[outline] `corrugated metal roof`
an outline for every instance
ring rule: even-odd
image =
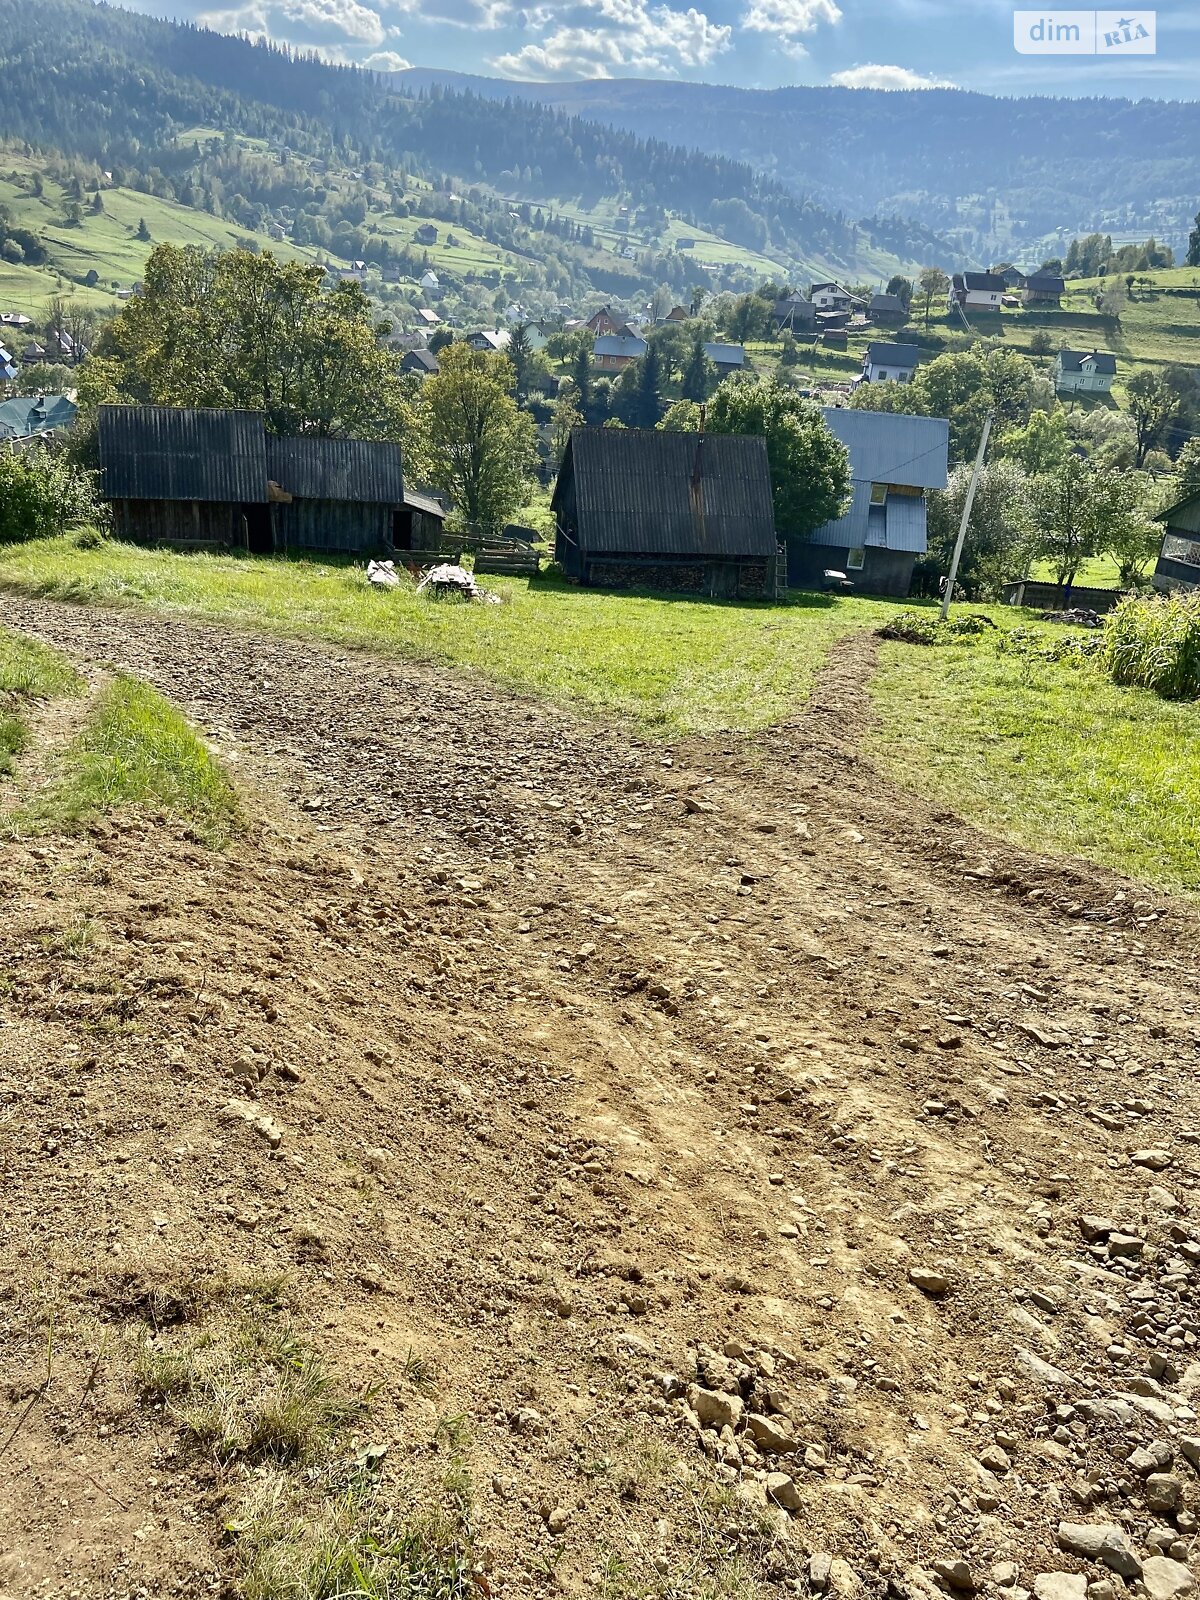
[[[947,480],[949,423],[943,419],[830,407],[823,410],[825,421],[849,450],[851,479],[927,488],[944,488]]]
[[[927,549],[927,508],[924,496],[889,495],[886,505],[886,547],[890,550],[924,554]]]
[[[77,405],[65,395],[53,394],[34,397],[16,398],[0,403],[0,438],[26,439],[54,429],[71,426],[77,415]]]
[[[403,504],[413,510],[444,520],[447,514],[445,506],[432,494],[424,493],[410,489],[404,489]]]
[[[393,443],[309,436],[293,437],[268,437],[266,444],[266,475],[295,498],[398,505],[405,499],[400,446]]]
[[[646,353],[647,343],[637,335],[605,334],[596,337],[593,353],[596,357],[613,356],[625,356],[637,359]]]
[[[917,345],[872,341],[867,346],[867,360],[873,365],[888,365],[911,369],[916,367],[923,352]]]
[[[583,428],[573,431],[554,499],[557,508],[569,481],[574,481],[582,553],[614,552],[715,557],[766,556],[775,552],[774,511],[765,439],[758,437],[639,430]]]
[[[249,411],[188,409],[154,406],[104,405],[99,410],[99,446],[105,496],[111,499],[188,501],[228,503],[265,503],[267,499],[266,444],[263,414]]]
[[[746,353],[744,347],[738,344],[722,343],[704,343],[703,350],[705,356],[715,364],[722,365],[743,366],[746,360]]]
[[[816,529],[809,536],[809,542],[816,545],[854,548],[866,545],[871,485],[869,481],[859,480],[851,483],[852,497],[850,506],[843,516]]]

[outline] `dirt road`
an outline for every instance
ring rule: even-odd
[[[0,1522],[18,1528],[6,1574],[12,1595],[200,1591],[229,1575],[211,1508],[224,1489],[175,1452],[167,1426],[131,1403],[118,1361],[89,1361],[155,1274],[236,1262],[289,1272],[339,1366],[382,1383],[394,1460],[419,1457],[442,1410],[471,1418],[478,1532],[493,1592],[697,1593],[738,1564],[740,1594],[806,1582],[808,1554],[829,1552],[841,1591],[926,1588],[938,1560],[964,1559],[979,1587],[1009,1559],[1027,1588],[1039,1572],[1101,1570],[1056,1548],[1059,1519],[1119,1521],[1142,1557],[1191,1543],[1197,1480],[1185,1466],[1177,1510],[1152,1512],[1126,1454],[1191,1431],[1194,1206],[1199,1134],[1196,924],[1188,910],[1094,868],[1039,859],[987,838],[892,784],[860,756],[871,642],[851,640],[828,663],[806,715],[765,735],[662,745],[446,671],[130,612],[106,613],[0,598],[0,620],[63,647],[88,670],[116,664],[155,683],[203,727],[251,797],[252,835],[221,857],[199,849],[168,821],[132,817],[81,840],[7,844],[0,856],[4,917],[0,1153],[11,1196],[1,1268],[9,1284],[9,1431],[45,1357],[32,1291],[93,1306],[66,1370],[14,1436]],[[696,1430],[704,1398],[676,1396],[698,1374],[703,1391],[730,1389],[780,1437]],[[794,1478],[796,1510],[770,1536],[745,1524],[780,1465]],[[247,1093],[283,1130],[275,1151],[226,1109]],[[413,1349],[437,1367],[437,1401],[416,1395],[403,1377]],[[700,1481],[735,1492],[698,1522]],[[74,952],[82,917],[93,960]]]

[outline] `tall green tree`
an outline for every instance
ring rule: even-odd
[[[395,438],[401,425],[406,387],[399,379],[400,355],[383,346],[383,333],[359,284],[347,281],[328,287],[321,267],[277,260],[268,252],[209,252],[160,244],[148,259],[141,293],[129,301],[105,329],[80,378],[81,394],[90,401],[113,398],[180,406],[240,407],[264,410],[272,432]]]
[[[1174,498],[1178,500],[1200,493],[1200,435],[1188,440],[1181,449],[1176,464],[1177,473]]]
[[[661,362],[657,345],[652,342],[648,346],[646,352],[637,365],[638,378],[637,385],[636,426],[648,429],[656,428],[662,413],[661,389],[662,385]]]
[[[1188,246],[1186,257],[1186,265],[1193,267],[1200,266],[1200,211],[1195,216],[1194,226],[1189,235]]]
[[[972,599],[995,599],[1005,584],[1024,576],[1029,560],[1030,522],[1029,486],[1024,470],[1015,461],[1001,460],[988,463],[981,471],[956,580]],[[947,573],[973,468],[964,462],[952,470],[945,490],[930,493],[928,505],[928,559],[942,573]]]
[[[1179,394],[1163,378],[1146,369],[1133,375],[1126,384],[1127,405],[1136,429],[1135,466],[1142,468],[1150,451],[1157,446],[1167,426],[1179,409]]]
[[[918,280],[918,289],[923,309],[926,329],[929,325],[932,305],[934,301],[944,298],[950,289],[950,281],[946,273],[939,267],[926,267],[921,270]]]
[[[529,324],[519,323],[512,329],[506,353],[513,371],[514,391],[519,402],[527,398],[535,362],[535,355],[529,337]]]
[[[512,368],[505,355],[494,352],[477,352],[461,341],[443,351],[439,373],[424,380],[415,402],[410,448],[424,479],[451,496],[467,523],[489,530],[503,525],[528,500],[536,458],[536,435],[533,420],[519,408],[512,394]]]
[[[1096,466],[1069,453],[1055,470],[1037,475],[1030,483],[1031,519],[1034,553],[1051,562],[1059,587],[1070,587],[1084,561],[1105,552],[1116,555],[1125,579],[1148,562],[1151,543],[1148,519],[1142,507],[1144,482],[1141,474]]]
[[[697,337],[694,341],[682,374],[680,385],[680,394],[683,399],[703,403],[709,394],[715,371],[704,350],[703,340]]]
[[[816,528],[844,513],[850,489],[849,457],[845,447],[832,433],[817,406],[774,381],[730,379],[720,384],[708,407],[706,428],[709,433],[755,435],[765,438],[773,492],[776,526],[780,534],[791,539],[804,539]],[[681,400],[668,414],[665,425],[684,431],[699,427],[699,406]]]

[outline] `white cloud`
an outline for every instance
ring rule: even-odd
[[[907,68],[895,65],[863,64],[831,74],[830,82],[834,85],[852,88],[864,88],[890,90],[916,90],[958,87],[953,81],[921,74]]]
[[[288,41],[305,47],[321,45],[335,49],[329,42],[331,35],[365,45],[382,45],[387,34],[379,15],[357,0],[256,0],[238,9],[201,13],[196,20],[202,25],[220,31]]]
[[[417,15],[422,23],[436,22],[476,30],[495,30],[511,19],[513,8],[509,0],[392,0],[391,9]]]
[[[361,64],[368,69],[381,72],[399,72],[411,67],[412,63],[408,60],[394,51],[387,50],[376,52],[365,58]]]
[[[491,63],[502,75],[515,78],[549,79],[565,77],[604,78],[631,71],[671,75],[683,68],[705,66],[731,46],[732,27],[713,23],[706,14],[692,7],[679,11],[667,5],[647,5],[644,0],[583,0],[565,13],[557,12],[559,25],[539,42],[528,43],[518,51],[495,57]],[[536,27],[553,19],[546,7],[528,18]]]
[[[807,54],[801,37],[810,34],[821,24],[837,24],[843,15],[834,0],[750,0],[740,22],[746,31],[767,33],[772,36],[784,53],[797,58]]]

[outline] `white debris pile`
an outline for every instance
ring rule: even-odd
[[[458,598],[490,604],[501,604],[500,596],[480,588],[471,572],[459,565],[444,563],[429,569],[423,573],[417,585],[417,593],[427,593],[436,598]]]
[[[391,561],[381,561],[371,560],[368,564],[366,571],[367,581],[374,586],[387,589],[393,589],[399,586],[401,582],[400,576],[396,570],[395,563]]]

